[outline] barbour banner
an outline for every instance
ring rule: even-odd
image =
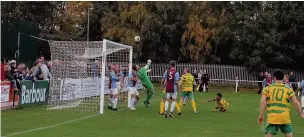
[[[22,81],[20,82],[21,86],[21,94],[19,98],[19,105],[30,104],[34,104],[43,103],[47,101],[47,98],[49,93],[48,84],[50,82],[46,81]]]

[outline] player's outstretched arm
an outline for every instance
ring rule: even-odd
[[[152,62],[150,59],[146,61],[148,62],[147,63],[145,67],[143,67],[147,70],[150,66]]]
[[[304,119],[304,114],[302,114],[301,109],[301,108],[300,104],[295,96],[293,96],[292,95],[291,100],[299,116]]]

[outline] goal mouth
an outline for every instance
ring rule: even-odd
[[[89,42],[85,41],[49,41],[51,52],[51,59],[55,61],[52,67],[52,77],[50,80],[50,86],[47,110],[68,110],[81,111],[79,112],[95,111],[102,114],[105,106],[105,92],[109,91],[110,81],[109,79],[111,70],[107,67],[116,64],[123,68],[119,71],[123,71],[122,75],[118,77],[127,77],[131,73],[133,50],[132,46],[125,45],[107,40],[101,41],[93,41]],[[120,81],[121,85],[125,85],[127,81]],[[120,105],[118,106],[122,107],[125,105]]]

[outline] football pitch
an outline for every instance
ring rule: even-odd
[[[74,112],[54,111],[46,111],[46,105],[38,105],[16,110],[1,111],[1,136],[28,137],[112,137],[116,136],[121,137],[166,137],[170,136],[179,137],[260,137],[264,135],[261,127],[257,125],[257,121],[260,96],[255,93],[255,90],[248,90],[237,94],[233,93],[233,88],[225,88],[217,89],[211,87],[209,93],[202,93],[195,92],[194,95],[197,107],[198,114],[194,114],[191,107],[191,103],[187,101],[187,105],[182,108],[182,115],[178,116],[175,112],[173,120],[157,114],[159,110],[159,101],[161,97],[161,91],[159,87],[156,87],[155,94],[152,98],[149,108],[146,108],[142,103],[145,96],[145,90],[141,91],[141,99],[138,104],[136,111],[131,111],[126,108],[119,108],[119,112],[113,112],[106,109],[103,115],[91,113]],[[215,102],[207,103],[201,103],[201,101],[209,100],[214,98],[217,92],[221,92],[224,98],[230,103],[230,107],[226,113],[215,113],[210,111],[216,106]],[[304,137],[304,132],[303,128],[304,122],[296,113],[292,108],[291,113],[293,128],[293,133],[295,137]],[[284,136],[280,132],[277,137]]]

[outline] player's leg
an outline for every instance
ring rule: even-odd
[[[182,109],[182,107],[186,100],[185,98],[187,98],[187,92],[183,91],[182,91],[180,100],[179,105],[180,109]]]
[[[111,89],[113,97],[113,110],[116,111],[117,111],[117,107],[119,95],[118,89],[116,88],[112,89]]]
[[[186,96],[183,101],[183,105],[186,106],[187,98]]]
[[[265,128],[265,137],[272,137],[272,136],[277,134],[279,128],[278,125],[266,123]]]
[[[304,113],[304,96],[302,96],[301,99],[301,105],[303,113]],[[303,94],[303,93],[302,92],[302,94]]]
[[[193,92],[188,92],[187,96],[191,101],[191,103],[194,113],[197,113],[196,106],[196,104],[194,100]]]
[[[108,109],[112,109],[113,102],[112,99],[112,95],[108,94],[106,94],[106,97],[108,101]]]
[[[168,117],[167,114],[168,109],[170,100],[170,95],[171,97],[170,93],[166,93],[166,97],[165,106],[165,117],[167,118]]]
[[[176,103],[175,102],[175,107],[177,111],[178,115],[181,115],[181,109],[178,103]],[[176,98],[175,101],[176,102]]]
[[[135,93],[133,88],[132,87],[128,87],[127,89],[129,94],[131,94],[130,107],[131,110],[135,110],[135,105],[137,101]]]
[[[279,125],[279,127],[282,133],[284,133],[285,137],[292,137],[292,125],[290,124],[281,124],[283,125]]]
[[[163,115],[164,111],[165,104],[164,104],[166,100],[166,93],[164,89],[162,93],[162,98],[160,100],[160,109],[159,114],[162,115]]]
[[[173,117],[173,112],[176,105],[176,101],[177,95],[176,93],[171,93],[171,95],[170,95],[172,99],[171,100],[171,104],[170,113],[169,115],[172,119]]]
[[[147,93],[146,100],[144,102],[145,106],[148,107],[148,105],[150,102],[149,101],[153,95],[154,93],[154,89],[152,83],[148,83],[146,84],[145,85],[146,89],[147,87]]]

